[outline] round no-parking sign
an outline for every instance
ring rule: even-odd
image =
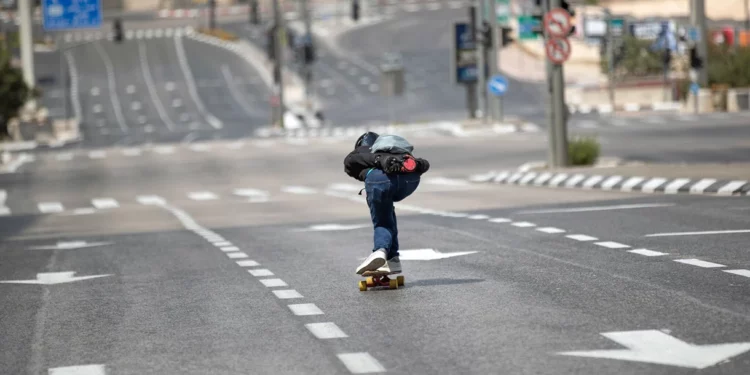
[[[551,38],[545,42],[545,48],[546,54],[549,60],[553,63],[557,64],[561,64],[566,61],[569,57],[571,52],[571,47],[569,42],[567,39],[557,38]]]

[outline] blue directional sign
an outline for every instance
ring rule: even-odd
[[[102,21],[101,0],[43,0],[43,26],[46,31],[52,31],[74,29],[97,28],[101,27]]]
[[[697,27],[690,27],[688,30],[688,39],[691,41],[696,42],[700,42],[701,40],[701,36]]]
[[[698,83],[694,82],[690,85],[690,91],[695,95],[697,95],[700,89],[700,85]]]
[[[495,76],[491,77],[487,84],[488,86],[488,90],[492,95],[497,96],[502,96],[507,92],[508,88],[508,82],[505,77],[500,75]]]

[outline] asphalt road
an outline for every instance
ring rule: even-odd
[[[524,148],[528,133],[495,140],[439,137],[414,138],[417,154],[430,158],[432,166],[417,192],[397,207],[406,285],[398,290],[358,290],[354,268],[369,252],[372,233],[367,208],[357,192],[362,184],[345,176],[341,163],[353,140],[210,142],[185,145],[67,151],[42,154],[13,174],[0,175],[7,215],[0,217],[0,336],[0,373],[37,374],[74,365],[77,374],[237,374],[457,373],[576,374],[745,374],[750,368],[750,345],[725,355],[717,348],[690,349],[669,337],[697,345],[750,342],[750,261],[745,248],[750,232],[674,235],[684,232],[748,229],[747,199],[508,187],[445,178],[488,168],[490,146],[498,146],[494,159]],[[638,350],[636,360],[667,361],[671,365],[565,355],[561,352],[626,349],[622,343]],[[4,283],[37,279],[70,282],[48,285]],[[442,259],[424,260],[433,253],[443,253],[469,252]],[[75,277],[100,276],[76,281],[55,272],[75,272]]]

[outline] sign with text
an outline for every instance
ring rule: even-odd
[[[454,24],[453,33],[453,55],[451,60],[452,64],[452,79],[455,83],[464,84],[477,82],[478,77],[478,64],[476,50],[476,45],[474,38],[471,34],[471,28],[469,24],[465,22],[458,22]]]

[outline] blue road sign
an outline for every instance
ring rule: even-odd
[[[505,77],[500,75],[495,76],[491,77],[487,84],[488,86],[488,90],[492,95],[497,96],[501,96],[505,94],[508,90],[508,82]]]
[[[690,86],[690,91],[695,95],[697,95],[700,89],[700,85],[697,83],[693,82]]]
[[[101,0],[43,0],[43,26],[46,31],[52,31],[74,29],[97,28],[101,27],[102,21]]]
[[[690,27],[688,30],[688,39],[691,41],[696,42],[700,42],[701,40],[701,36],[697,27]]]
[[[472,83],[477,81],[478,75],[478,68],[476,52],[476,45],[472,36],[469,23],[460,22],[454,24],[455,29],[454,32],[455,38],[454,45],[455,56],[454,54],[455,78],[457,83]]]

